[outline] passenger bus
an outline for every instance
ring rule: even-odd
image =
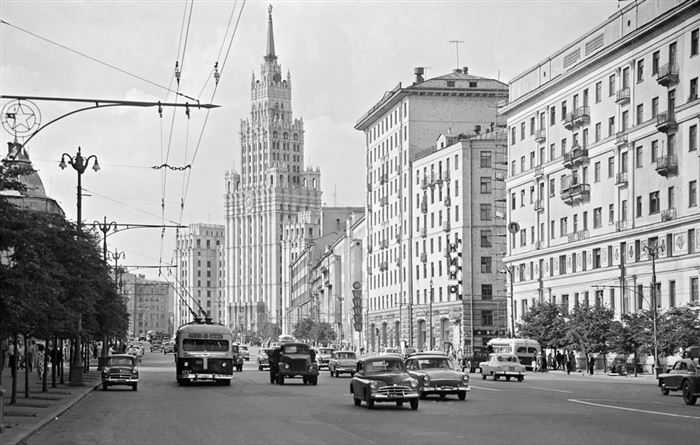
[[[290,335],[283,334],[279,336],[278,341],[281,344],[290,342],[294,342],[296,341],[294,337]]]
[[[511,353],[517,355],[521,364],[525,365],[526,368],[532,370],[536,363],[533,363],[536,355],[541,352],[541,348],[539,342],[533,339],[513,338],[493,338],[487,344],[487,348],[492,350],[495,353]]]
[[[175,338],[174,352],[176,365],[176,376],[178,384],[182,385],[194,382],[203,381],[216,382],[229,386],[233,377],[235,347],[233,343],[233,335],[230,329],[218,323],[196,321],[181,326],[177,331]]]

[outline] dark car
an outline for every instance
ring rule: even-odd
[[[355,352],[351,351],[334,351],[331,355],[328,366],[331,377],[335,376],[337,377],[342,373],[349,373],[353,377],[355,373],[357,362],[357,358]]]
[[[150,352],[159,352],[163,350],[163,343],[160,341],[152,341],[150,345]]]
[[[132,390],[136,391],[138,386],[138,371],[137,360],[135,356],[126,354],[112,355],[108,356],[104,365],[102,372],[102,386],[104,391],[110,386],[120,385],[131,386]]]
[[[700,365],[694,361],[698,359],[683,358],[677,361],[669,371],[658,376],[658,384],[663,395],[668,395],[670,391],[682,391],[684,402],[688,405],[694,405],[700,393]]]
[[[308,384],[317,385],[319,373],[314,351],[310,349],[308,345],[304,343],[294,342],[287,342],[271,350],[269,354],[270,383],[277,383],[283,385],[286,378],[296,378],[301,377],[304,384]]]
[[[359,407],[364,399],[367,409],[373,408],[375,403],[387,402],[402,406],[404,402],[409,402],[412,410],[417,410],[419,402],[418,382],[407,373],[402,357],[392,356],[376,356],[366,358],[358,361],[355,374],[350,383],[350,391],[355,405]]]
[[[465,400],[468,392],[470,391],[469,382],[469,375],[456,369],[454,364],[449,357],[443,354],[419,354],[409,357],[406,361],[406,367],[409,374],[418,381],[420,398],[424,398],[428,395],[437,394],[443,399],[448,395],[456,395],[461,400]]]

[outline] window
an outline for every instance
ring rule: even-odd
[[[643,79],[644,71],[644,59],[641,59],[637,61],[636,80],[637,82],[641,82],[645,79]]]
[[[598,103],[601,101],[602,91],[602,82],[597,82],[595,85],[595,102]]]
[[[654,191],[649,194],[649,213],[652,214],[658,213],[660,210],[660,204],[659,193],[658,191]]]
[[[687,100],[691,101],[694,100],[698,98],[698,79],[697,77],[690,79],[689,92],[689,99]]]
[[[482,230],[480,231],[481,237],[481,247],[486,247],[484,248],[492,247],[492,230]]]
[[[640,169],[643,165],[643,161],[642,157],[643,153],[642,146],[636,146],[635,149],[635,167]]]
[[[652,75],[654,75],[658,74],[660,53],[659,51],[655,51],[652,55]]]
[[[608,224],[612,225],[615,221],[615,215],[614,204],[609,204],[608,208],[609,212],[609,215]]]
[[[658,140],[653,140],[651,144],[651,163],[656,163],[658,156]]]
[[[483,168],[490,168],[492,165],[492,153],[489,151],[481,151],[480,154],[480,167]]]
[[[594,164],[594,182],[600,182],[600,174],[601,168],[601,164],[599,161]]]
[[[564,236],[568,233],[567,222],[568,221],[567,217],[562,217],[560,220],[560,236]]]
[[[487,256],[485,257],[481,257],[480,261],[481,267],[481,273],[491,273],[492,271],[492,261],[491,257]]]
[[[599,122],[595,124],[595,142],[598,142],[601,138],[602,131],[601,130],[602,126],[600,122]]]
[[[676,284],[675,280],[670,280],[669,283],[669,304],[668,302],[669,307],[675,307],[676,305],[675,297],[676,291]]]
[[[593,224],[594,222],[594,228],[598,228],[602,227],[602,209],[603,208],[599,207],[594,209],[594,219]]]
[[[614,157],[609,157],[608,160],[608,178],[610,178],[614,177],[615,173],[615,170]]]
[[[534,135],[535,127],[535,117],[531,117],[530,122],[530,130],[529,134],[530,136]]]
[[[491,310],[482,310],[481,317],[481,321],[483,326],[492,326],[493,324],[493,311]]]
[[[562,101],[561,106],[561,119],[563,120],[567,119],[567,101]]]
[[[627,200],[622,200],[621,205],[621,220],[623,221],[627,221]]]
[[[651,118],[654,119],[656,118],[658,113],[659,99],[658,97],[654,97],[652,100]]]
[[[639,104],[636,108],[636,124],[638,125],[642,123],[643,121],[643,104]]]
[[[511,193],[511,208],[513,211],[516,207],[516,193],[512,192],[514,193]]]
[[[566,255],[560,255],[558,259],[559,265],[559,275],[565,275],[567,271],[566,264]]]
[[[689,182],[689,207],[693,207],[697,206],[697,180],[694,180]]]
[[[698,277],[691,277],[690,279],[689,294],[691,303],[692,302],[698,302],[699,298]]]
[[[607,136],[609,137],[613,135],[615,132],[615,117],[613,116],[609,118],[608,123],[608,132]]]
[[[642,198],[641,196],[637,196],[636,199],[636,217],[638,217],[638,218],[642,216]]]
[[[525,122],[521,122],[520,127],[520,140],[523,140],[525,137]]]
[[[601,267],[601,249],[599,248],[595,248],[592,253],[593,259],[593,269],[597,269]]]
[[[486,204],[482,203],[481,205],[480,203],[480,220],[484,221],[488,221],[492,220],[492,208],[491,204]]]
[[[692,31],[691,32],[690,57],[691,56],[693,56],[698,55],[699,51],[699,29],[696,29]]]
[[[481,177],[480,180],[480,193],[483,194],[491,194],[492,192],[492,185],[491,178],[489,177]]]
[[[520,161],[520,171],[523,172],[526,170],[525,165],[526,167],[525,160],[525,156],[521,156]]]
[[[695,237],[696,233],[695,229],[689,229],[687,232],[688,245],[688,249],[687,253],[690,254],[695,253],[695,249],[696,239]]]
[[[629,110],[625,110],[622,114],[621,123],[621,131],[624,131],[628,129],[629,123]]]
[[[608,87],[609,91],[608,92],[608,96],[613,96],[615,93],[616,88],[615,87],[615,74],[613,74],[609,76],[608,83]]]
[[[515,144],[516,142],[516,127],[514,126],[512,127],[511,128],[511,145]]]
[[[516,162],[514,159],[511,163],[511,176],[515,176],[516,174]]]
[[[549,183],[549,195],[550,197],[554,197],[555,195],[555,182],[554,178],[550,178]]]
[[[527,242],[527,234],[526,229],[522,229],[520,232],[520,245],[521,247],[526,246]]]
[[[556,148],[555,143],[551,143],[550,146],[549,157],[550,161],[556,158]]]
[[[551,107],[550,108],[550,126],[555,125],[556,121],[556,111],[554,106],[553,106]]]

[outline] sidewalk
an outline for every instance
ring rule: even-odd
[[[30,397],[25,399],[24,370],[18,370],[17,391],[17,403],[10,406],[12,380],[9,368],[2,369],[2,383],[1,388],[5,391],[2,397],[3,414],[1,418],[0,433],[0,442],[4,445],[14,445],[20,443],[32,434],[63,413],[101,384],[100,373],[96,370],[97,360],[91,361],[89,372],[83,374],[84,387],[69,387],[68,382],[68,366],[65,367],[64,384],[60,384],[57,377],[56,387],[52,389],[51,384],[50,367],[49,369],[48,392],[42,392],[42,383],[36,371],[30,373],[29,380]]]
[[[634,374],[620,375],[619,374],[605,373],[601,370],[596,370],[594,374],[590,375],[583,370],[572,372],[568,375],[565,371],[559,370],[549,370],[544,373],[527,371],[527,378],[531,378],[545,380],[579,380],[614,381],[628,383],[653,384],[657,386],[657,380],[655,376],[651,374],[638,374],[636,378]]]

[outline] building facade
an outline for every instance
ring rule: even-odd
[[[506,85],[496,80],[470,75],[465,67],[447,75],[425,80],[422,68],[416,68],[416,81],[410,86],[397,85],[357,121],[355,128],[365,133],[367,177],[366,258],[368,309],[365,326],[368,345],[372,351],[387,346],[425,347],[426,331],[430,325],[437,331],[427,333],[435,348],[460,337],[454,333],[465,330],[454,328],[455,323],[462,327],[464,319],[457,308],[453,314],[447,307],[432,311],[426,309],[430,304],[429,292],[431,279],[441,266],[446,273],[447,260],[444,255],[447,240],[462,242],[460,249],[470,244],[457,229],[466,231],[468,226],[457,225],[455,229],[433,226],[430,240],[436,253],[438,241],[442,248],[442,260],[435,256],[429,273],[425,273],[421,256],[424,237],[421,230],[424,218],[421,208],[414,205],[425,190],[422,181],[430,181],[431,191],[439,181],[441,190],[449,183],[439,178],[448,166],[435,163],[416,181],[414,162],[436,150],[435,145],[440,134],[465,134],[497,127],[496,108],[498,101],[507,97]],[[447,281],[433,279],[431,295],[453,303],[459,300],[456,295],[448,296]],[[438,210],[431,210],[429,218],[434,223]],[[459,201],[470,198],[465,193],[455,197]],[[471,171],[471,165],[464,171],[460,170],[460,175]],[[462,180],[461,176],[452,175],[453,180]],[[473,335],[463,335],[463,339],[473,339]],[[456,345],[471,348],[472,343]]]
[[[509,133],[507,190],[508,196],[508,219],[514,232],[509,235],[507,262],[513,272],[514,315],[518,320],[536,301],[559,303],[565,312],[580,303],[607,305],[618,315],[652,307],[652,282],[656,287],[656,305],[666,308],[698,301],[698,279],[700,272],[700,213],[698,209],[700,103],[698,99],[700,4],[696,1],[655,2],[639,0],[622,7],[606,21],[511,81],[509,101],[500,111],[507,119]]]
[[[284,76],[275,52],[271,8],[268,19],[267,49],[259,79],[253,75],[251,82],[251,106],[250,117],[241,121],[240,129],[241,149],[241,168],[239,172],[228,171],[225,178],[225,301],[230,310],[225,314],[224,322],[235,329],[258,330],[267,322],[281,324],[283,316],[283,287],[282,238],[284,225],[295,223],[300,212],[316,212],[321,206],[320,170],[304,167],[304,122],[292,114],[291,79],[289,72]]]
[[[175,256],[176,268],[176,274],[171,283],[175,290],[173,297],[174,317],[174,324],[176,328],[193,320],[193,311],[200,317],[204,317],[203,311],[207,313],[214,321],[223,322],[222,316],[226,311],[226,306],[220,300],[221,286],[221,253],[224,242],[224,234],[225,230],[223,225],[197,223],[177,232]]]

